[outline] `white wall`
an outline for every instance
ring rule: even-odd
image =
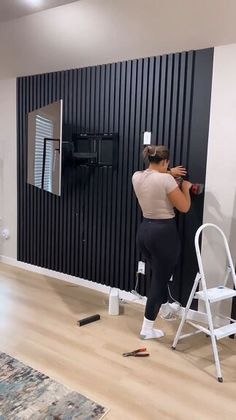
[[[16,161],[16,80],[14,79],[0,81],[0,206],[1,228],[9,228],[10,232],[10,236],[8,240],[0,239],[0,255],[4,255],[9,257],[16,258],[17,252],[17,184]]]
[[[113,62],[129,59],[204,48],[236,42],[236,27],[235,23],[236,7],[236,0],[223,0],[137,0],[80,0],[80,1],[40,12],[7,22],[0,23],[0,78],[7,78],[26,75]]]
[[[204,223],[210,222],[218,225],[225,233],[229,242],[234,263],[236,263],[236,44],[215,48],[214,57],[211,107],[208,152],[205,201],[204,210]],[[204,257],[204,264],[209,280],[209,284],[213,286],[216,280],[219,284],[223,276],[226,261],[224,257],[224,249],[219,236],[212,231],[204,235],[203,242],[202,253]],[[220,305],[221,312],[230,312],[230,304],[226,302]]]

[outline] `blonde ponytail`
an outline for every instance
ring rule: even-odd
[[[144,159],[148,159],[150,162],[154,162],[158,163],[163,160],[169,160],[169,150],[164,146],[148,145],[150,146],[146,146],[143,151],[143,155]]]

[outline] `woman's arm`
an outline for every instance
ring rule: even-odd
[[[181,165],[182,166],[177,166],[172,168],[168,168],[168,173],[172,175],[174,177],[182,177],[186,176],[187,172],[186,168]]]
[[[181,191],[179,187],[178,187],[168,194],[167,195],[169,199],[173,206],[174,207],[181,212],[186,213],[189,211],[191,204],[190,189],[192,185],[189,181],[183,181],[181,188]]]

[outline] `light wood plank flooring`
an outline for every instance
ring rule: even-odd
[[[236,418],[236,340],[224,339],[219,344],[224,380],[222,385],[215,380],[215,368],[209,338],[198,335],[181,343],[176,351],[170,349],[177,323],[158,320],[157,324],[165,330],[166,336],[158,341],[140,341],[139,332],[143,316],[143,307],[134,303],[122,304],[122,315],[113,317],[108,315],[108,297],[101,293],[44,276],[8,266],[0,263],[0,350],[7,353],[109,408],[106,420],[160,420],[164,419],[193,420],[231,420]],[[150,354],[150,358],[123,358],[121,353],[146,345]],[[76,320],[96,313],[101,314],[101,320],[82,327],[76,325]]]

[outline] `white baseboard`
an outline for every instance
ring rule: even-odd
[[[19,261],[13,258],[0,255],[0,262],[12,266],[23,269],[29,271],[37,273],[50,277],[63,281],[98,291],[103,292],[101,293],[109,294],[111,287],[81,278],[62,273],[52,270],[30,264]],[[146,297],[142,297],[142,299],[137,298],[130,292],[125,291],[119,289],[119,296],[121,300],[126,301],[138,303],[144,305],[146,304]]]
[[[19,261],[13,258],[0,255],[0,262],[4,263],[8,265],[23,269],[29,271],[37,273],[50,277],[63,281],[84,287],[98,291],[104,293],[108,295],[112,287],[97,283],[81,278],[62,273],[52,270]],[[137,298],[130,292],[125,291],[119,289],[119,295],[120,299],[124,301],[137,303],[142,305],[146,305],[146,297],[142,297],[142,299]],[[199,322],[207,323],[207,318],[206,313],[198,311],[193,310],[189,310],[188,319]],[[217,322],[219,325],[223,325],[222,321],[223,320],[217,317]],[[184,309],[182,307],[181,316]]]
[[[187,319],[194,321],[203,323],[207,323],[207,317],[205,313],[203,312],[198,311],[190,309],[188,313],[188,315]],[[185,308],[183,307],[182,307],[180,312],[181,318],[183,314]]]
[[[193,321],[203,323],[207,325],[208,323],[207,313],[203,312],[192,310],[190,309],[188,313],[187,319]],[[219,326],[223,326],[230,323],[230,320],[226,319],[227,318],[222,318],[216,315],[215,316],[213,319],[214,326],[215,325]],[[182,316],[184,309],[185,308],[181,308],[181,310],[180,315]]]

